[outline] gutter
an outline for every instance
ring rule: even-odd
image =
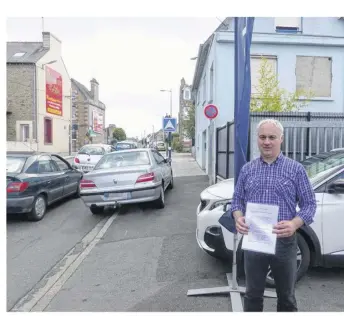
[[[33,129],[33,138],[36,139],[37,145],[37,152],[38,150],[38,127],[37,102],[37,66],[36,64],[32,64],[34,65],[34,78],[33,97],[32,111],[33,119],[33,124],[34,122]]]

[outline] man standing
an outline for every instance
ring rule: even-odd
[[[295,297],[295,287],[297,271],[297,243],[296,230],[302,226],[311,224],[315,215],[316,205],[315,195],[303,166],[294,160],[286,157],[281,153],[281,145],[283,141],[283,126],[276,120],[268,119],[260,122],[257,129],[258,135],[258,147],[262,156],[244,165],[240,171],[233,198],[231,210],[236,223],[236,230],[242,234],[247,234],[249,229],[245,222],[245,211],[247,202],[274,205],[279,205],[278,224],[273,228],[273,233],[277,233],[276,251],[274,255],[244,250],[244,264],[246,279],[246,292],[244,298],[244,311],[263,311],[263,295],[267,273],[270,265],[274,277],[277,296],[277,311],[297,311],[297,305]],[[300,210],[296,212],[297,203]]]

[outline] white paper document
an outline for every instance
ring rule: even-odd
[[[242,249],[270,254],[275,254],[276,246],[276,241],[277,235],[272,232],[274,224],[277,224],[279,207],[276,205],[272,205],[251,203],[247,203],[245,216],[246,220],[246,224],[249,226],[249,230],[248,234],[243,237]]]

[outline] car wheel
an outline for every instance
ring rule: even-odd
[[[104,212],[104,207],[92,206],[91,205],[90,210],[91,212],[96,215],[101,214]]]
[[[161,209],[163,209],[165,206],[165,195],[164,188],[164,184],[163,182],[160,188],[160,195],[159,199],[156,200],[155,203],[156,208]]]
[[[32,221],[40,221],[44,216],[46,212],[47,204],[45,196],[43,194],[39,194],[34,201],[32,210],[31,211],[28,215],[28,219]]]
[[[308,270],[310,263],[310,250],[307,243],[304,238],[300,233],[297,233],[297,281],[298,281],[305,275]],[[270,287],[275,287],[275,283],[270,266],[269,268],[266,280],[266,285]]]
[[[174,185],[173,172],[171,175],[172,177],[168,188],[171,189],[173,189]]]

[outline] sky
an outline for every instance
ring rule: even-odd
[[[90,80],[95,77],[99,83],[99,98],[106,106],[106,118],[105,125],[114,124],[124,129],[128,137],[141,137],[162,128],[162,117],[170,111],[170,93],[161,91],[161,89],[172,90],[173,117],[178,117],[180,80],[184,77],[188,85],[192,83],[196,62],[190,58],[197,56],[199,47],[223,21],[225,17],[212,17],[208,18],[194,17],[189,18],[183,17],[118,17],[92,18],[80,17],[74,18],[70,17],[54,18],[44,18],[44,31],[50,32],[62,41],[62,56],[70,76],[83,84],[90,90]],[[7,41],[42,41],[42,17],[7,18]]]

